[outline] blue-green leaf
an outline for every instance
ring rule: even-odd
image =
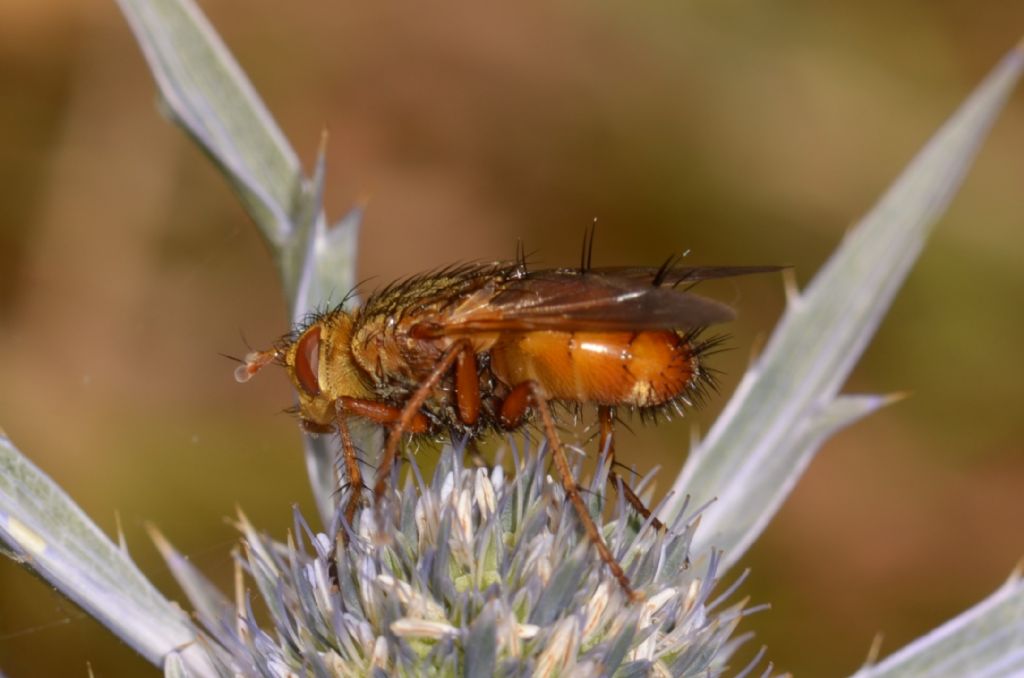
[[[22,455],[6,437],[0,434],[0,538],[16,557],[120,637],[126,643],[155,665],[160,666],[171,655],[177,656],[194,676],[216,675],[213,666],[200,644],[196,643],[197,632],[185,613],[175,604],[165,599],[136,567],[125,550],[115,545],[49,477]]]
[[[299,161],[244,73],[196,5],[189,0],[117,0],[135,34],[157,82],[165,108],[174,121],[183,127],[222,169],[269,242],[278,247],[285,243],[294,229],[291,218],[293,207],[302,183]]]
[[[970,676],[974,678],[996,678],[1024,674],[1024,582],[1018,572],[1007,583],[982,602],[888,657],[880,663],[866,666],[855,674],[853,678],[943,678],[947,676]]]
[[[671,522],[688,494],[696,506],[718,498],[704,514],[693,547],[698,554],[712,545],[725,550],[724,568],[736,562],[775,513],[827,433],[872,409],[869,401],[861,400],[848,417],[836,409],[835,396],[872,336],[925,243],[931,229],[956,192],[986,134],[1024,68],[1024,51],[1019,47],[1010,52],[910,164],[871,211],[860,221],[802,294],[792,293],[786,312],[758,360],[745,375],[733,397],[702,443],[695,449],[673,487],[674,494],[664,513]]]

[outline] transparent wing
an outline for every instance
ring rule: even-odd
[[[466,298],[441,320],[421,326],[419,332],[424,336],[454,336],[497,331],[559,330],[572,331],[587,330],[606,331],[667,329],[684,330],[725,322],[735,317],[732,309],[722,303],[679,289],[679,283],[776,270],[780,267],[742,267],[660,268],[621,267],[594,269],[584,272],[573,269],[544,270],[485,286]]]

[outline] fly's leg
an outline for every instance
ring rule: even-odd
[[[335,401],[337,427],[342,447],[342,457],[350,490],[350,495],[345,508],[344,517],[348,524],[352,525],[364,484],[361,467],[347,422],[348,416],[358,416],[382,425],[392,424],[401,420],[404,410],[378,401],[346,397],[341,397]],[[410,419],[408,430],[414,433],[422,433],[428,429],[429,421],[422,413],[416,412]],[[345,536],[342,532],[340,540],[344,541]]]
[[[470,439],[466,441],[466,450],[470,462],[474,468],[479,468],[487,470],[488,472],[492,470],[492,466],[481,452],[475,440]]]
[[[653,527],[658,530],[664,529],[664,524],[652,515],[650,511],[629,485],[616,471],[614,440],[614,409],[609,406],[599,406],[598,415],[600,427],[599,444],[599,451],[608,455],[609,463],[608,480],[614,487],[620,488],[626,501],[646,520],[650,520]]]
[[[460,419],[465,424],[471,426],[475,424],[479,418],[481,406],[476,356],[469,346],[463,345],[462,350],[458,352],[455,364],[455,387],[457,407]]]
[[[344,521],[352,527],[364,485],[360,462],[347,422],[348,416],[359,416],[382,425],[391,424],[403,420],[404,410],[378,401],[346,397],[341,397],[335,401],[336,421],[342,448],[342,458],[350,491],[344,510]],[[415,433],[426,432],[429,422],[421,412],[414,412],[408,419],[408,430]],[[336,554],[332,552],[329,564],[329,574],[332,582],[338,585]],[[344,525],[339,525],[335,538],[335,543],[347,543],[348,536]]]
[[[344,511],[344,519],[348,526],[352,526],[363,487],[363,479],[360,464],[347,422],[348,415],[340,399],[336,403],[336,412],[337,426],[342,448],[342,455],[349,487],[349,495]],[[346,533],[343,526],[339,526],[338,537],[344,544],[346,538]]]
[[[643,594],[633,589],[630,580],[608,547],[600,533],[581,496],[559,439],[552,414],[546,397],[537,382],[527,382],[533,405],[539,413],[552,454],[552,458],[561,480],[563,489],[573,506],[586,534],[611,572],[632,602],[643,600]],[[516,387],[511,395],[515,394],[521,385]],[[508,414],[514,414],[514,408],[510,408]],[[504,405],[501,414],[507,414]]]
[[[335,404],[337,428],[342,448],[342,457],[346,472],[349,494],[344,511],[344,523],[337,527],[334,544],[328,562],[328,572],[330,580],[335,586],[340,586],[338,579],[337,554],[337,543],[344,545],[349,540],[346,525],[352,528],[363,488],[363,479],[357,452],[351,436],[347,421],[348,415],[340,399]]]
[[[336,401],[336,408],[350,414],[359,416],[382,425],[392,424],[399,421],[403,415],[404,409],[392,406],[386,403],[374,400],[354,398],[343,396]],[[429,420],[420,412],[415,412],[412,416],[407,431],[415,433],[421,433],[426,432],[429,426]]]
[[[455,382],[456,402],[460,421],[468,426],[473,426],[478,421],[481,409],[481,402],[479,386],[476,355],[472,350],[466,349],[458,354],[455,365]],[[480,451],[474,439],[470,439],[466,441],[467,451],[474,466],[478,468],[491,468]]]
[[[471,350],[468,341],[462,340],[454,343],[446,349],[431,372],[414,393],[405,403],[397,420],[393,425],[388,436],[386,446],[378,467],[374,489],[374,500],[378,503],[385,493],[393,465],[397,456],[399,443],[403,434],[407,432],[415,432],[412,426],[416,418],[425,416],[419,411],[441,379],[454,365],[462,352]]]
[[[533,389],[531,382],[523,382],[512,388],[501,404],[499,419],[502,426],[509,430],[516,428],[522,421],[530,404],[530,400]]]

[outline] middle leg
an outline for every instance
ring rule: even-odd
[[[374,500],[378,503],[386,492],[388,480],[398,452],[398,448],[402,435],[410,430],[413,422],[417,416],[423,416],[420,410],[444,375],[450,370],[463,351],[472,351],[471,345],[464,339],[455,342],[445,350],[431,372],[403,406],[401,415],[396,423],[392,425],[383,455],[378,466],[374,490]]]

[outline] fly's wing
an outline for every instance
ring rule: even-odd
[[[618,331],[666,329],[687,330],[727,321],[735,317],[732,309],[718,302],[660,283],[673,280],[661,269],[624,268],[620,269],[595,269],[582,273],[576,270],[551,270],[532,272],[522,277],[503,280],[474,293],[444,316],[419,328],[420,336],[457,336],[484,332],[546,330],[581,331]],[[713,269],[690,269],[704,271],[706,277],[721,277],[706,274]]]

